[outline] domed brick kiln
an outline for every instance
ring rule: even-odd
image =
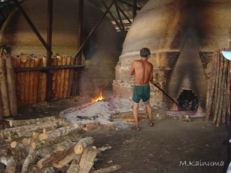
[[[230,42],[230,32],[231,16],[230,18],[231,1],[227,0],[149,0],[136,17],[125,39],[121,56],[119,57],[119,61],[116,67],[116,78],[113,84],[113,89],[114,93],[126,98],[131,98],[134,76],[129,76],[129,70],[133,60],[140,58],[139,54],[139,50],[144,47],[148,47],[151,51],[150,61],[154,66],[154,77],[156,84],[160,86],[166,93],[176,101],[184,97],[197,99],[200,107],[205,108],[206,103],[207,85],[208,75],[211,70],[211,60],[214,51],[221,48],[229,48]],[[175,108],[174,102],[169,99],[159,90],[152,85],[151,92],[151,103],[157,106],[170,109]]]

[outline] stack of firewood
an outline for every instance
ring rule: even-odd
[[[90,172],[99,173],[114,172],[122,167],[119,165],[114,165],[107,168],[96,170],[93,169],[94,162],[97,156],[101,152],[111,148],[111,146],[104,146],[100,148],[93,147],[94,137],[84,137],[84,125],[80,123],[73,124],[65,122],[63,119],[52,116],[43,118],[24,120],[6,120],[6,127],[0,131],[1,146],[0,149],[0,163],[5,164],[5,172],[9,173],[20,172],[24,173],[29,172],[47,173],[56,172],[56,170],[69,173],[86,173]]]

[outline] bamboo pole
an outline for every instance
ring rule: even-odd
[[[13,58],[11,57],[7,57],[6,59],[6,63],[7,79],[7,84],[9,99],[9,103],[11,115],[12,115],[16,116],[18,113],[17,99],[16,94],[17,96],[16,91],[16,89],[15,78],[13,66]]]
[[[10,116],[10,111],[9,98],[8,93],[7,86],[6,71],[5,60],[4,58],[0,58],[0,79],[1,87],[0,89],[2,98],[3,106],[3,110],[4,116]]]

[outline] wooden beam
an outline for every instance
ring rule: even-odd
[[[76,69],[85,67],[85,65],[74,65],[72,66],[59,66],[45,67],[41,67],[25,68],[14,68],[14,72],[19,72],[34,71],[46,71],[51,70],[66,69]]]
[[[52,46],[52,31],[53,15],[53,0],[48,0],[48,4],[47,17],[48,18],[47,25],[47,42],[49,50],[47,50],[47,66],[51,66]],[[51,99],[52,87],[52,79],[53,75],[51,71],[47,71],[47,80],[46,85],[47,83],[46,96],[46,101],[49,101]]]
[[[35,33],[36,35],[39,39],[43,45],[45,47],[47,51],[51,51],[49,47],[40,34],[30,19],[24,10],[18,2],[17,0],[13,0],[16,5],[22,13],[24,17],[32,29]]]
[[[80,47],[75,57],[78,57],[79,54],[82,50],[88,40],[93,33],[101,22],[108,12],[112,6],[116,1],[117,0],[113,0],[109,7],[108,8],[104,13],[100,19],[96,24],[87,37]]]

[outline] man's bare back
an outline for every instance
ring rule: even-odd
[[[141,59],[133,61],[132,65],[129,71],[130,75],[135,75],[135,79],[134,84],[132,99],[133,103],[133,113],[135,124],[136,125],[132,128],[135,130],[139,131],[140,129],[138,119],[138,108],[140,100],[141,100],[141,98],[145,105],[149,119],[149,126],[151,127],[154,125],[152,121],[152,108],[149,101],[150,97],[150,88],[149,83],[150,83],[154,84],[153,77],[153,66],[148,60],[151,54],[149,49],[147,48],[141,48],[140,53]]]
[[[133,61],[132,65],[130,69],[130,75],[135,75],[135,79],[134,84],[140,86],[144,86],[149,84],[149,82],[153,83],[153,66],[149,61],[148,63],[148,58],[144,58],[142,57],[140,58],[142,59]]]

